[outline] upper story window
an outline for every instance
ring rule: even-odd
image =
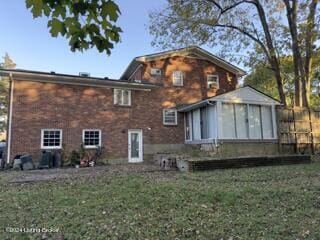
[[[42,129],[41,132],[41,148],[44,149],[61,149],[62,145],[62,130],[60,129]]]
[[[219,88],[219,79],[218,75],[207,75],[207,88],[210,89],[215,88]]]
[[[83,130],[83,144],[85,148],[96,148],[101,146],[101,130],[93,129],[87,129]]]
[[[181,71],[173,71],[172,77],[173,81],[173,85],[176,86],[183,86],[183,72]]]
[[[166,125],[177,125],[177,110],[175,109],[164,109],[163,112],[163,124]]]
[[[151,68],[151,75],[154,76],[161,76],[162,74],[162,70],[157,68]]]
[[[114,89],[114,103],[115,105],[126,106],[131,106],[131,90],[123,89]]]

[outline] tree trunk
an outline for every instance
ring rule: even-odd
[[[309,12],[307,20],[306,34],[305,41],[306,47],[305,68],[306,87],[307,93],[306,91],[306,96],[309,103],[310,101],[311,88],[311,84],[312,72],[311,74],[312,68],[312,62],[314,53],[313,51],[313,47],[312,47],[315,40],[315,34],[314,30],[315,24],[314,25],[315,19],[315,14],[317,6],[318,0],[312,0],[312,1],[309,6]]]
[[[276,79],[277,87],[278,87],[278,91],[281,103],[285,106],[287,106],[287,103],[283,87],[283,83],[279,64],[276,59],[271,62],[275,61],[275,63],[271,63],[272,67],[274,70],[275,75]]]
[[[295,105],[301,107],[299,106],[308,107],[309,103],[307,96],[306,80],[305,75],[305,71],[303,61],[300,50],[298,35],[297,26],[297,0],[292,0],[292,7],[289,0],[283,0],[286,6],[287,16],[290,32],[292,40],[292,50],[294,62],[295,84]]]
[[[268,49],[270,54],[270,56],[269,60],[272,68],[275,74],[278,90],[281,103],[283,103],[286,107],[287,105],[286,98],[284,93],[283,84],[281,73],[280,64],[278,57],[276,54],[276,50],[273,43],[270,31],[264,9],[263,8],[259,1],[260,0],[255,0],[255,5],[257,9],[259,16],[264,32]]]

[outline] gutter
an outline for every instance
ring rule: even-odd
[[[150,91],[151,89],[159,87],[158,85],[147,83],[140,83],[123,81],[117,80],[113,80],[94,78],[86,78],[74,76],[69,76],[56,74],[44,73],[36,73],[24,72],[5,70],[0,70],[0,76],[3,75],[8,76],[6,75],[12,74],[12,76],[15,80],[26,81],[37,82],[54,83],[63,84],[76,85],[85,86],[98,87],[113,88],[117,88],[137,90]]]
[[[204,99],[206,100],[203,100],[199,102],[194,103],[186,106],[182,106],[181,108],[178,108],[178,112],[187,112],[196,108],[198,108],[202,106],[204,106],[208,104],[209,104],[210,100],[208,99]]]

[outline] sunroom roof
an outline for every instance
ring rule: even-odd
[[[211,103],[217,102],[240,103],[250,104],[265,105],[281,105],[279,101],[256,89],[250,86],[244,86],[232,91],[215,96],[195,103],[188,105],[181,106],[178,110],[180,112],[187,112],[192,110],[198,108],[205,106]]]

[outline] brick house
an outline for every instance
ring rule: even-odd
[[[244,75],[244,71],[198,47],[188,47],[134,58],[120,78],[116,80],[105,78],[96,78],[85,75],[71,75],[23,70],[0,70],[1,75],[9,76],[11,83],[10,106],[8,137],[8,162],[17,154],[30,153],[36,161],[40,158],[42,149],[63,149],[68,153],[77,148],[83,143],[86,149],[93,149],[99,146],[103,147],[103,156],[109,159],[133,162],[142,162],[144,154],[150,154],[161,151],[175,151],[183,147],[187,144],[203,144],[208,143],[218,145],[218,139],[223,139],[220,131],[210,133],[211,124],[224,128],[221,124],[210,118],[210,111],[214,111],[217,115],[211,114],[218,121],[218,115],[230,118],[230,109],[235,110],[239,104],[246,104],[246,114],[251,114],[249,103],[253,106],[261,106],[257,109],[252,110],[254,114],[259,110],[260,118],[261,137],[251,138],[251,134],[246,134],[246,139],[239,139],[237,133],[222,135],[235,142],[249,141],[244,144],[267,142],[274,144],[277,132],[273,132],[270,139],[264,139],[263,134],[264,123],[261,116],[266,113],[262,110],[261,105],[271,106],[265,115],[270,118],[267,131],[275,128],[275,117],[274,108],[278,102],[263,94],[251,88],[237,89],[238,78]],[[248,132],[258,131],[247,124]],[[206,120],[204,120],[204,106],[206,110]],[[224,100],[220,98],[215,100],[218,96],[224,96]],[[233,119],[236,128],[238,123]],[[193,137],[189,138],[191,130]],[[234,98],[243,98],[239,101]],[[215,105],[216,109],[209,107]],[[257,120],[253,119],[251,123]]]

